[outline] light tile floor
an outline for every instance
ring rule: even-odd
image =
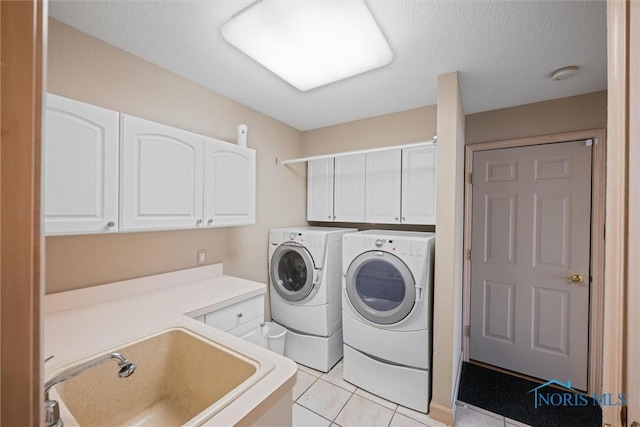
[[[445,425],[432,419],[426,414],[412,410],[388,401],[358,388],[342,379],[342,360],[329,373],[323,373],[298,364],[298,380],[293,390],[293,427],[331,426],[352,427],[426,427],[441,427]],[[465,427],[471,426],[484,427],[527,427],[523,424],[463,403],[458,403],[456,419],[456,426]]]

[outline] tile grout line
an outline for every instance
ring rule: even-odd
[[[318,413],[312,409],[307,407],[297,401],[300,399],[304,393],[310,389],[312,385],[322,378],[320,377],[315,377],[315,379],[305,390],[293,403],[295,403],[326,420],[333,424],[346,405],[351,399],[355,393],[355,390],[351,392],[337,385],[325,380],[322,381],[330,385],[340,388],[340,389],[351,393],[351,394],[345,403],[340,409],[337,414],[333,419],[329,419]]]
[[[335,423],[335,421],[344,409],[348,403],[352,398],[355,394],[355,389],[352,393],[351,391],[351,396],[347,400],[341,408],[337,415],[335,416],[333,420],[330,421],[333,423]]]
[[[311,384],[307,387],[293,403],[295,403],[326,420],[328,420],[331,424],[335,424],[335,421],[343,410],[359,389],[365,391],[366,391],[352,384],[355,388],[355,390],[351,391],[337,384],[322,378],[323,375],[328,373],[324,373],[318,376],[305,372],[314,377],[314,379]],[[342,406],[335,417],[330,420],[322,415],[298,402],[302,395],[308,391],[318,380],[321,380],[329,385],[337,387],[351,394],[347,400]],[[386,427],[390,427],[394,417],[398,412],[400,405],[382,398],[380,398],[386,401],[395,404],[395,409],[392,410],[392,417]],[[426,424],[410,415],[405,415],[401,413],[399,414],[427,427],[432,427],[428,424]],[[391,409],[379,403],[367,398],[368,397],[357,395],[370,402],[390,410]],[[503,426],[506,427],[506,418],[502,416]]]

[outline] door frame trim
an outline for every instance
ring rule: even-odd
[[[42,231],[41,200],[41,150],[43,93],[46,79],[47,2],[43,0],[0,1],[1,32],[2,41],[0,78],[2,89],[1,108],[0,165],[0,233],[0,344],[2,355],[0,363],[0,425],[40,426],[44,420],[43,380],[44,376],[42,303],[44,298],[44,237]]]
[[[463,341],[462,345],[464,361],[469,361],[470,338],[468,333],[470,322],[470,301],[471,261],[469,255],[471,248],[472,201],[472,185],[470,177],[473,170],[473,159],[476,152],[480,151],[549,144],[585,139],[594,139],[592,155],[592,189],[591,242],[591,285],[589,301],[588,390],[589,394],[600,393],[602,380],[604,301],[604,266],[605,244],[604,235],[605,213],[606,145],[605,129],[593,129],[589,130],[526,138],[465,145],[465,193],[464,224],[463,301]]]

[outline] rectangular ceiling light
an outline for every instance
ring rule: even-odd
[[[323,1],[299,0],[286,1],[278,0],[259,0],[237,14],[221,28],[223,37],[234,46],[301,91],[305,91],[386,65],[392,60],[393,54],[385,38],[363,0],[327,0]]]

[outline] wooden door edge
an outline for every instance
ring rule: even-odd
[[[2,50],[2,154],[1,160],[2,186],[0,192],[2,247],[0,266],[2,297],[0,301],[1,327],[0,340],[2,348],[0,390],[0,424],[5,425],[42,425],[43,416],[42,309],[43,286],[42,277],[42,256],[43,242],[40,211],[41,197],[41,159],[42,99],[44,79],[44,57],[46,34],[46,3],[41,0],[0,2]]]
[[[603,321],[604,325],[602,374],[602,390],[611,393],[624,392],[625,362],[625,299],[627,256],[627,208],[628,134],[628,38],[628,0],[608,0],[606,5],[607,9],[607,56],[608,60],[607,133],[608,142],[606,176],[606,221],[605,264],[604,279],[607,285],[604,295]],[[618,426],[623,425],[619,407],[605,406],[603,410],[603,423]]]
[[[627,340],[628,344],[626,357],[627,365],[627,401],[631,403],[628,408],[628,426],[635,422],[640,422],[640,371],[638,349],[640,349],[640,334],[631,326],[640,324],[640,318],[638,311],[640,304],[640,287],[637,280],[628,280],[627,285]],[[640,11],[640,2],[634,0],[630,5],[629,90],[629,159],[637,159],[640,154]],[[627,278],[640,278],[640,265],[637,261],[637,255],[640,251],[640,170],[636,167],[629,167],[629,198],[628,213],[629,229],[628,254],[629,260]]]

